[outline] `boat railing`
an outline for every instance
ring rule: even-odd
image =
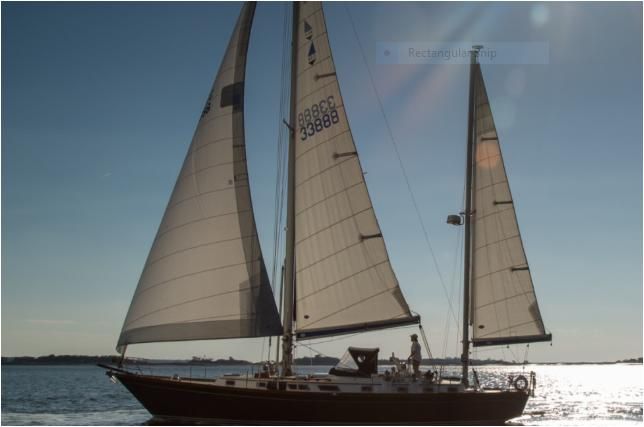
[[[483,382],[479,378],[478,370],[472,369],[474,388],[486,390],[513,390],[527,392],[532,397],[534,397],[536,386],[536,373],[533,371],[527,372],[523,371],[517,372],[508,372],[505,380],[498,376],[487,377]]]

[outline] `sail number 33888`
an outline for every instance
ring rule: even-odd
[[[328,96],[327,98],[320,101],[298,114],[298,120],[300,140],[304,141],[327,128],[328,128],[339,122],[339,117],[333,96]]]

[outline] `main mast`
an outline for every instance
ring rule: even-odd
[[[468,386],[469,354],[470,295],[471,251],[471,222],[473,193],[472,190],[472,183],[474,171],[474,165],[473,156],[475,132],[475,114],[476,114],[474,102],[475,96],[475,72],[477,65],[478,52],[483,46],[473,46],[471,52],[468,111],[468,118],[466,176],[464,226],[464,278],[463,309],[463,322],[462,343],[463,345],[461,358],[462,364],[462,383]]]
[[[292,33],[290,105],[289,134],[288,165],[288,184],[286,233],[285,266],[284,278],[283,321],[284,332],[283,339],[282,376],[292,375],[293,324],[294,310],[295,270],[295,202],[294,198],[295,192],[295,135],[296,113],[296,83],[299,14],[300,8],[299,2],[294,2],[292,16]]]

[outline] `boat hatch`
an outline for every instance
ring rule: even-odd
[[[332,375],[350,377],[370,377],[374,374],[377,374],[378,366],[378,348],[365,348],[349,347],[338,363],[328,373]]]

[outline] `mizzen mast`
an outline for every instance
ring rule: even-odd
[[[473,156],[475,132],[475,75],[475,71],[477,64],[478,53],[482,46],[476,44],[470,52],[471,57],[470,68],[469,98],[468,105],[468,121],[466,167],[466,177],[464,223],[464,281],[463,304],[463,315],[462,352],[461,356],[462,368],[462,383],[467,386],[468,385],[469,355],[470,298],[471,249],[471,228],[472,202],[473,197],[472,190],[472,184],[474,173],[474,165]]]

